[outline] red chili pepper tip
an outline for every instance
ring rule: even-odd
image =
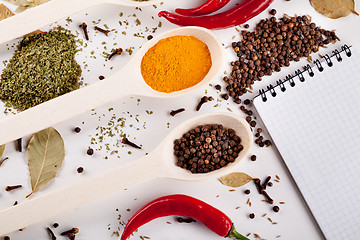
[[[249,240],[249,239],[236,232],[233,226],[231,219],[219,210],[204,202],[195,198],[185,195],[178,194],[174,195],[170,195],[161,197],[154,200],[145,205],[132,216],[125,227],[123,234],[122,232],[121,240],[126,240],[137,228],[152,220],[161,217],[173,215],[186,216],[197,220],[201,222],[211,230],[220,236],[227,237],[235,237],[242,240]]]

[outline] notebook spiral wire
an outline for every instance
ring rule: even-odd
[[[321,61],[318,59],[313,62],[313,65],[308,64],[301,69],[296,70],[294,75],[287,75],[284,80],[279,79],[276,83],[276,85],[271,84],[264,89],[259,89],[259,95],[264,103],[268,100],[267,93],[269,93],[273,97],[277,96],[276,88],[279,88],[281,92],[285,92],[286,88],[285,83],[289,83],[290,87],[295,87],[296,84],[294,80],[297,77],[301,83],[305,81],[304,73],[306,72],[311,77],[315,76],[313,69],[315,66],[318,70],[320,72],[324,71],[323,63],[324,65],[325,63],[328,67],[332,67],[334,65],[332,59],[334,56],[337,62],[342,62],[343,59],[340,53],[344,52],[347,57],[351,57],[352,54],[349,46],[345,44],[342,46],[340,51],[336,49],[333,51],[331,57],[327,54],[321,57],[325,61]]]

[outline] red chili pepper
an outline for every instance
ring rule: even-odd
[[[208,0],[203,4],[195,8],[189,9],[183,9],[179,8],[175,9],[175,12],[182,15],[189,16],[195,16],[206,15],[214,12],[220,9],[226,5],[230,0]]]
[[[224,214],[223,212],[202,201],[192,197],[184,195],[177,194],[175,195],[170,195],[161,197],[154,200],[145,205],[132,216],[125,227],[123,234],[122,232],[121,240],[125,240],[137,229],[144,224],[154,219],[161,217],[173,215],[177,215],[189,217],[197,220],[201,222],[218,235],[225,237],[235,237],[242,240],[249,240],[249,239],[238,233],[233,226],[231,219]]]
[[[274,0],[245,0],[230,10],[224,12],[212,15],[196,17],[183,16],[165,11],[158,12],[158,17],[165,17],[169,21],[175,24],[182,26],[197,26],[204,27],[210,29],[221,29],[236,26],[245,22],[264,11]]]

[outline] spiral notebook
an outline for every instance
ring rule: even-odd
[[[292,75],[287,76],[286,79],[277,81],[275,86],[270,85],[266,89],[260,90],[260,94],[253,99],[255,107],[264,124],[311,211],[322,231],[326,239],[351,240],[360,239],[360,88],[360,55],[354,48],[345,45],[340,49],[335,51],[298,70]]]

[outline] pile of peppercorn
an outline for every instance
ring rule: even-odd
[[[311,22],[310,18],[305,16],[290,17],[285,15],[277,21],[276,17],[261,20],[257,25],[254,32],[245,30],[241,31],[242,40],[238,42],[233,42],[232,46],[239,60],[231,62],[232,67],[232,71],[230,75],[223,78],[227,85],[226,89],[236,103],[242,102],[239,97],[246,93],[252,86],[255,81],[261,81],[262,77],[266,75],[271,75],[274,71],[279,72],[283,66],[289,66],[291,61],[298,61],[303,57],[307,57],[312,53],[318,51],[320,47],[333,42],[339,39],[333,31],[328,31],[317,27],[315,23]],[[273,15],[277,11],[271,11]]]
[[[205,173],[216,170],[227,165],[229,162],[234,162],[243,148],[240,137],[236,135],[235,131],[232,129],[226,129],[220,124],[208,124],[204,125],[200,125],[184,134],[181,138],[174,141],[174,153],[177,158],[176,165],[186,169],[194,173]]]

